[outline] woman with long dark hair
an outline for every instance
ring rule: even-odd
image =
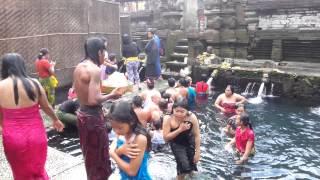
[[[39,78],[39,80],[46,93],[49,102],[54,108],[55,102],[55,86],[53,81],[57,80],[53,77],[54,73],[54,70],[55,62],[52,61],[51,63],[49,60],[49,50],[45,48],[41,48],[36,61],[36,70],[38,74]]]
[[[24,61],[21,55],[14,53],[4,55],[1,59],[2,63],[1,71],[2,75],[2,79],[0,82],[0,90],[1,94],[0,103],[0,120],[2,121],[1,125],[3,126],[3,144],[6,157],[11,167],[13,174],[14,180],[29,179],[48,179],[48,176],[45,170],[45,166],[47,151],[47,136],[39,110],[40,107],[52,120],[54,128],[59,131],[63,130],[64,126],[57,117],[47,99],[45,91],[37,80],[31,78],[27,75]]]
[[[149,153],[151,146],[151,140],[150,136],[140,123],[134,111],[133,106],[131,103],[124,101],[120,101],[113,104],[110,109],[111,125],[113,129],[116,133],[118,135],[124,136],[124,139],[118,138],[117,141],[112,144],[110,148],[110,155],[115,161],[118,165],[120,170],[121,179],[127,180],[128,179],[140,179],[147,180],[151,179],[147,167],[148,165]],[[118,149],[126,144],[132,144],[130,143],[137,144],[137,149],[142,150],[135,158],[131,159],[127,156],[121,153]]]
[[[236,150],[237,155],[240,156],[240,160],[239,160],[235,163],[240,164],[241,164],[247,161],[248,161],[249,156],[253,156],[255,153],[255,145],[254,147],[255,135],[252,126],[252,125],[249,119],[249,115],[246,113],[242,113],[241,115],[237,117],[236,122],[237,125],[238,123],[238,126],[235,133],[235,137],[226,145],[226,149],[228,149],[228,146],[231,146],[235,144]]]
[[[197,117],[192,113],[188,111],[188,103],[186,99],[178,99],[173,105],[172,110],[173,108],[172,114],[164,117],[163,126],[163,136],[165,141],[169,143],[177,164],[177,179],[179,180],[185,178],[185,175],[190,174],[194,171],[198,171],[196,165],[200,158],[200,134],[199,123]]]

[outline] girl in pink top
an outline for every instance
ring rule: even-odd
[[[237,120],[236,120],[238,125],[239,125],[236,130],[235,137],[226,145],[229,146],[235,144],[236,146],[236,151],[240,156],[240,160],[236,161],[237,164],[241,164],[247,161],[250,155],[254,155],[255,151],[254,144],[254,140],[255,136],[249,118],[248,114],[244,113],[243,112]]]

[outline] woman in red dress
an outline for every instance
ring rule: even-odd
[[[236,115],[236,110],[237,104],[242,104],[246,102],[246,98],[238,94],[234,93],[234,88],[230,85],[228,85],[225,90],[225,93],[219,95],[215,102],[215,107],[218,109],[228,118],[233,116]]]
[[[52,120],[54,128],[59,131],[63,130],[64,126],[57,117],[48,101],[44,90],[38,81],[27,76],[24,60],[21,55],[15,53],[11,53],[3,56],[1,60],[2,64],[1,71],[2,75],[2,79],[0,82],[0,90],[1,94],[0,103],[0,125],[2,126],[3,144],[5,154],[13,173],[14,180],[44,180],[49,179],[45,169],[45,165],[47,153],[47,136],[39,110],[40,107]]]

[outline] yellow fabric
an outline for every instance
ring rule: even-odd
[[[138,57],[127,57],[129,58],[124,58],[125,60],[125,64],[130,63],[128,62],[132,62],[139,61]]]
[[[51,76],[50,78],[50,82],[52,86],[52,87],[56,88],[57,87],[59,82],[55,76]]]

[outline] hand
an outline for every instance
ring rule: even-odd
[[[190,123],[186,122],[182,122],[181,124],[180,122],[179,130],[182,132],[187,130],[190,129],[191,126]]]
[[[109,93],[115,96],[115,98],[119,98],[125,93],[126,89],[127,88],[122,87],[118,87],[118,88],[113,89],[111,93]]]
[[[199,161],[200,157],[200,152],[196,151],[193,159],[193,162],[196,163]]]
[[[238,160],[237,159],[236,164],[241,165],[239,164],[243,164],[248,160],[246,159],[240,158],[240,160]]]
[[[112,157],[113,159],[113,157],[116,153],[115,152],[116,148],[116,144],[117,140],[114,140],[109,147],[109,151],[110,157]]]
[[[123,148],[124,148],[123,154],[130,158],[130,159],[134,159],[140,154],[141,150],[139,149],[138,148],[138,144],[131,143],[129,144],[125,144]]]
[[[221,110],[220,108],[221,112],[225,113],[226,112],[225,108],[221,108]]]
[[[56,63],[55,61],[51,61],[50,63],[53,67],[54,65],[55,67]]]
[[[53,121],[52,127],[59,132],[62,132],[65,126],[64,125],[60,120],[57,120]]]

